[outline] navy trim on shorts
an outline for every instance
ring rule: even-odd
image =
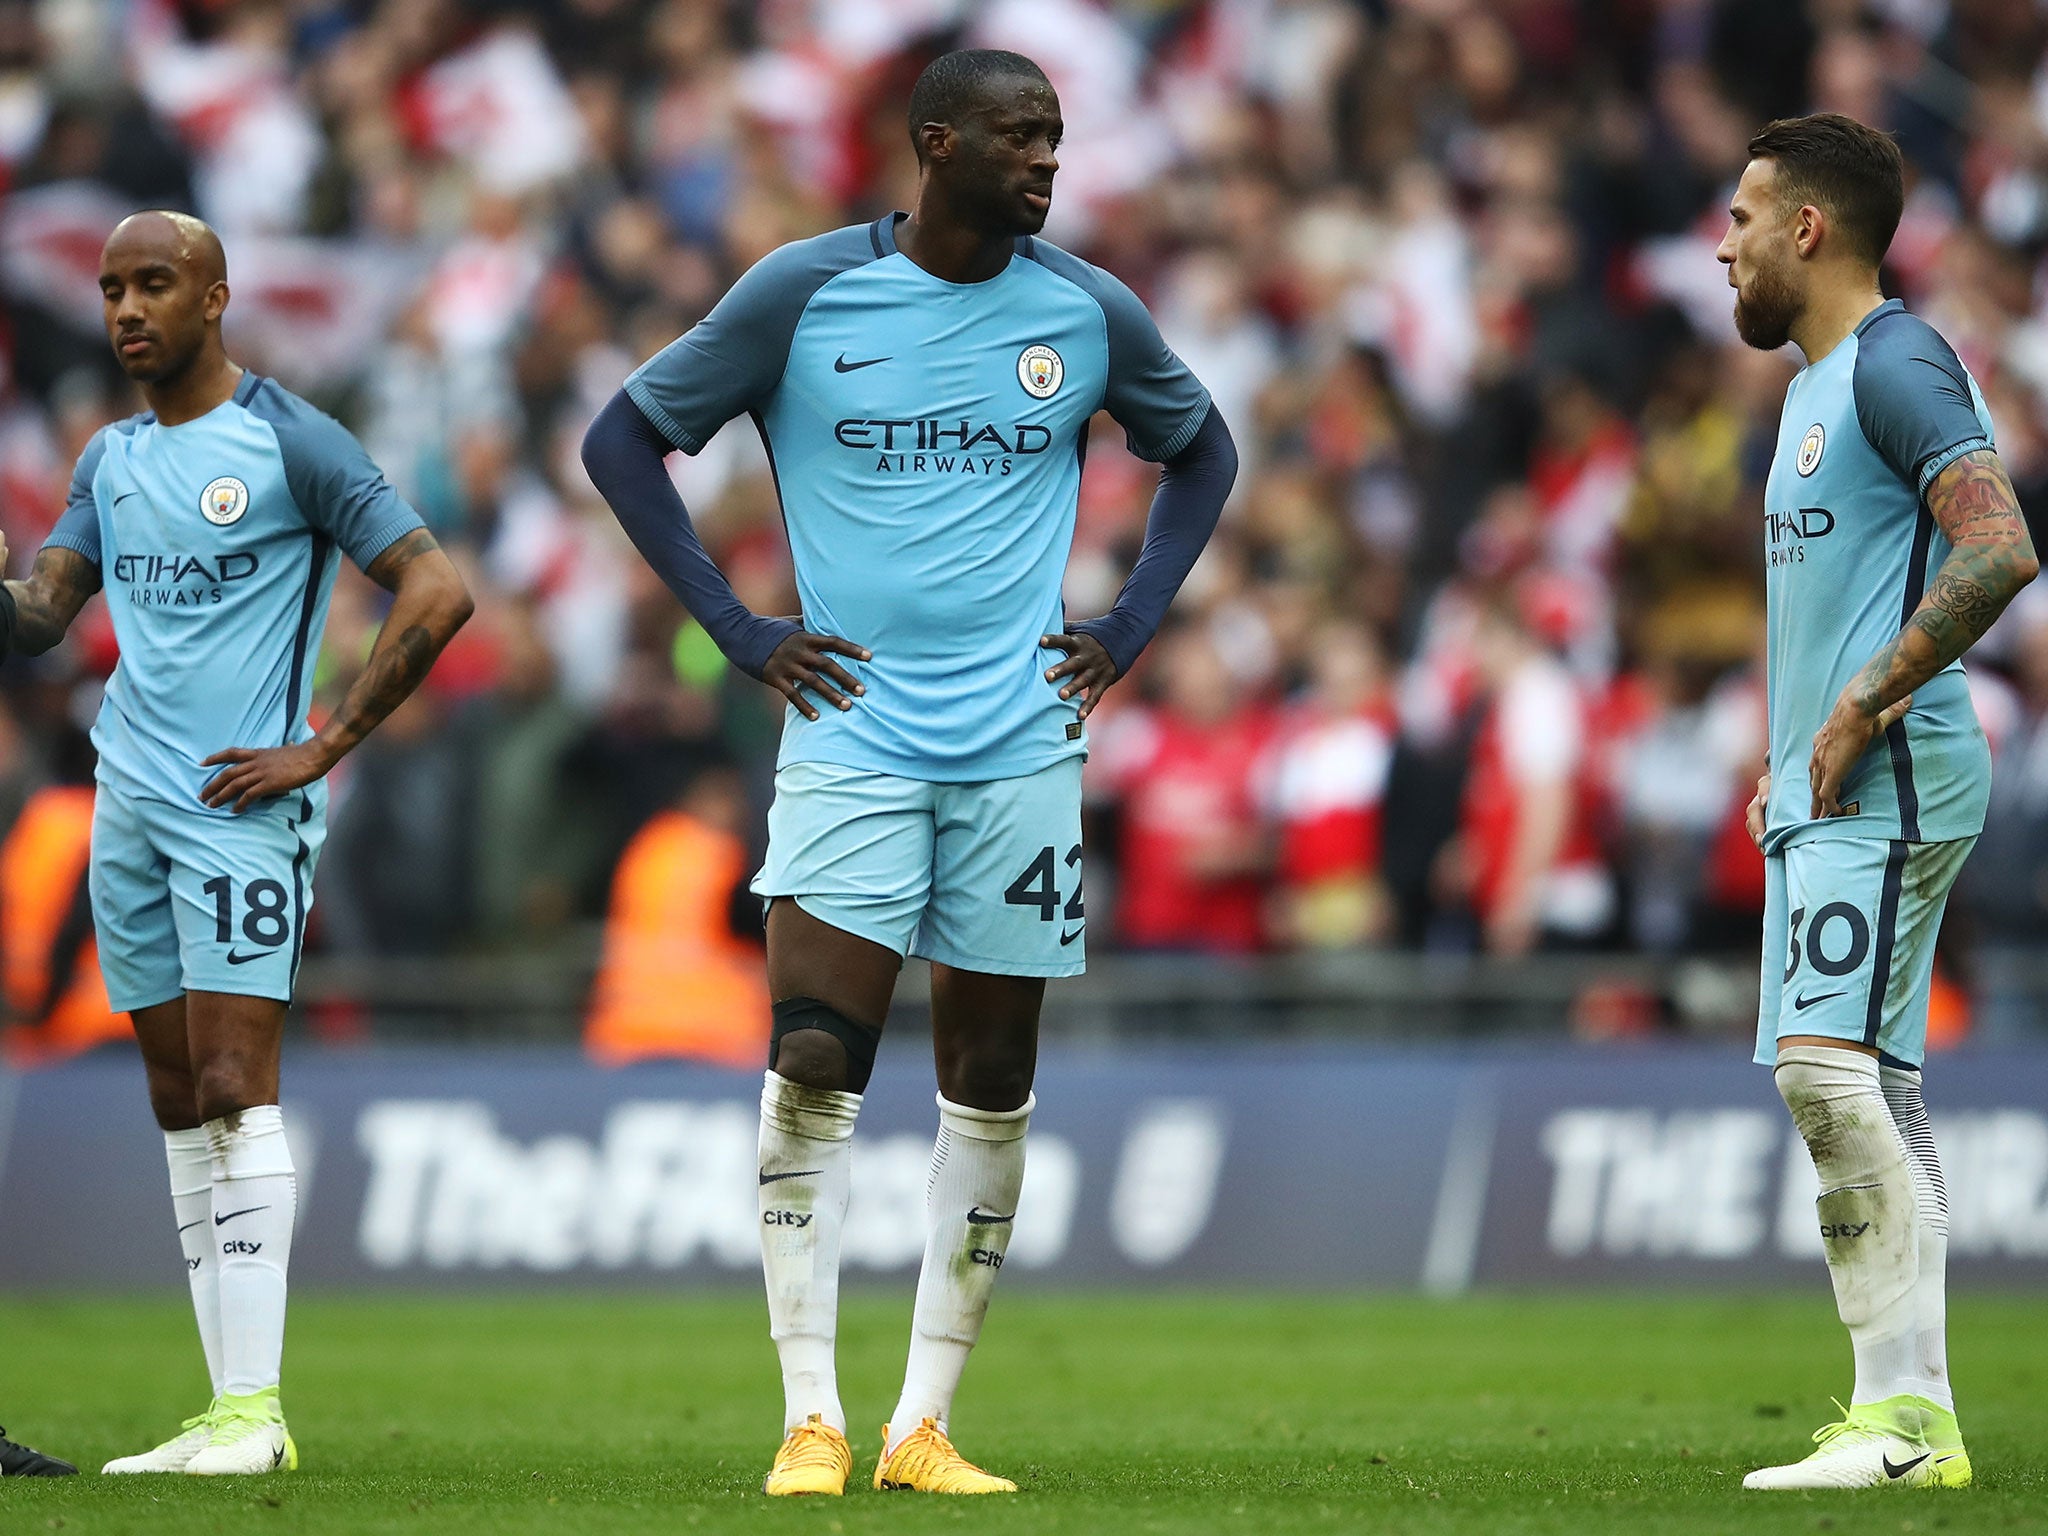
[[[1905,840],[1892,840],[1889,845],[1877,918],[1870,988],[1863,1044],[1875,1048],[1883,1024],[1885,996],[1888,990],[1904,867],[1911,845]]]
[[[1913,761],[1904,717],[1887,727],[1886,736],[1895,783],[1902,838],[1910,842],[1921,841],[1918,811],[1917,790],[1913,774]]]
[[[315,530],[310,532],[309,567],[293,647],[290,673],[288,678],[284,732],[281,744],[289,745],[302,718],[301,691],[306,658],[319,590],[332,542],[323,532]]]
[[[293,950],[287,990],[295,994],[297,976],[302,958],[304,945],[305,907],[303,870],[310,851],[299,828],[312,816],[311,798],[302,792],[299,810],[301,818],[295,822],[288,819],[287,824],[292,828],[297,846],[292,866],[294,899]]]

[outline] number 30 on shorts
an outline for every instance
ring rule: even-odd
[[[1868,954],[1870,946],[1870,927],[1862,912],[1847,902],[1835,901],[1819,908],[1806,932],[1804,958],[1817,974],[1834,979],[1855,973]],[[1789,983],[1802,964],[1801,927],[1808,913],[1803,906],[1792,913],[1788,925],[1788,953],[1784,981]],[[1841,953],[1830,953],[1829,945],[1841,944]],[[1829,932],[1831,923],[1837,925],[1835,935]]]
[[[1058,916],[1069,922],[1079,922],[1084,918],[1083,887],[1080,871],[1082,848],[1077,843],[1065,854],[1064,865],[1076,872],[1073,892],[1062,910],[1060,894],[1056,882],[1056,849],[1052,846],[1044,846],[1005,892],[1006,904],[1038,908],[1040,922],[1050,923]]]
[[[267,948],[279,946],[290,936],[290,922],[286,914],[289,895],[286,887],[278,880],[266,878],[249,882],[243,887],[242,902],[245,912],[241,925],[241,936],[250,943]],[[205,882],[201,890],[215,900],[216,942],[226,944],[234,943],[233,912],[233,883],[227,876],[220,876]]]

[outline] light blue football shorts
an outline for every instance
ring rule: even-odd
[[[317,858],[325,836],[326,787],[322,782],[230,817],[127,795],[101,782],[97,789],[90,862],[90,887],[100,964],[113,1010],[129,1011],[169,1000],[186,991],[209,991],[290,1001],[298,968]]]
[[[1936,941],[1945,904],[1976,838],[1924,843],[1820,836],[1765,856],[1767,873],[1757,1062],[1774,1065],[1781,1037],[1808,1035],[1833,1037],[1874,1047],[1888,1064],[1918,1067],[1924,1060],[1928,1008]]]
[[[1076,755],[1028,776],[974,783],[934,783],[824,763],[794,763],[777,771],[766,862],[750,888],[764,899],[789,898],[824,923],[894,950],[974,972],[1035,977],[1065,977],[1086,969],[1080,820],[1082,759]]]

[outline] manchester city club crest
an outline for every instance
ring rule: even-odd
[[[1823,455],[1825,444],[1825,433],[1821,424],[1816,423],[1808,429],[1801,442],[1797,460],[1797,472],[1803,477],[1812,475],[1819,465]]]
[[[1018,375],[1020,383],[1027,393],[1036,399],[1045,400],[1058,390],[1064,378],[1064,366],[1060,355],[1049,345],[1035,344],[1023,350],[1018,361]]]
[[[217,526],[230,526],[241,519],[249,506],[249,489],[243,481],[233,476],[223,476],[213,480],[206,485],[200,497],[200,510],[207,521]]]

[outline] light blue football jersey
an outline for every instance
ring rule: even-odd
[[[935,782],[973,782],[1029,775],[1087,748],[1076,710],[1043,675],[1059,654],[1040,649],[1040,636],[1063,629],[1061,585],[1071,546],[1088,419],[1106,408],[1141,457],[1165,461],[1192,441],[1209,409],[1209,394],[1165,344],[1141,303],[1117,279],[1039,239],[1020,239],[1005,270],[983,283],[953,284],[924,271],[895,248],[897,214],[783,247],[752,267],[704,320],[633,373],[626,392],[675,447],[694,454],[732,417],[750,412],[765,439],[781,497],[806,626],[868,647],[872,662],[844,664],[867,688],[848,713],[825,707],[815,723],[787,710],[779,763],[823,762]]]
[[[1768,686],[1772,788],[1767,820],[1767,851],[1824,835],[1927,843],[1976,835],[1982,830],[1989,789],[1990,759],[1960,662],[1952,663],[1914,692],[1912,709],[1855,764],[1838,798],[1846,814],[1823,821],[1811,819],[1810,745],[1844,687],[1910,618],[1951,547],[1923,505],[1926,488],[1957,457],[1994,444],[1991,420],[1974,380],[1940,335],[1893,299],[1876,309],[1834,350],[1799,373],[1789,387],[1766,492],[1765,541],[1768,570]]]
[[[220,770],[199,764],[226,747],[269,747],[305,740],[312,677],[341,550],[363,568],[420,522],[344,427],[271,381],[246,371],[231,399],[194,421],[166,427],[148,413],[105,427],[90,441],[76,468],[66,511],[46,543],[75,550],[99,566],[121,655],[91,737],[99,754],[98,779],[122,792],[213,815],[197,796]]]

